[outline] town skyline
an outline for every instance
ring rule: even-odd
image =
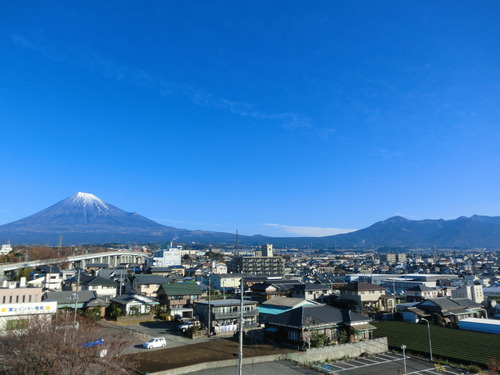
[[[498,4],[457,2],[409,4],[391,1],[359,4],[317,3],[314,8],[298,2],[256,3],[248,4],[206,3],[176,4],[151,3],[147,5],[129,3],[41,4],[25,2],[1,4],[0,36],[3,89],[0,113],[2,124],[2,172],[0,225],[22,219],[80,191],[90,193],[129,212],[136,212],[161,224],[181,228],[274,236],[325,236],[361,228],[397,215],[413,220],[448,219],[475,215],[500,216],[498,189],[500,178],[498,111],[498,47]]]

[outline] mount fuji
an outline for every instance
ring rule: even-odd
[[[179,239],[183,241],[198,241],[229,242],[234,241],[234,235],[226,233],[199,231],[193,231],[166,226],[153,221],[136,213],[129,213],[103,201],[92,194],[80,192],[70,197],[65,199],[46,209],[20,220],[0,226],[0,240],[4,243],[9,241],[15,244],[23,243],[58,244],[61,235],[64,244],[126,243],[152,243],[167,242]]]
[[[0,243],[25,244],[40,244],[57,245],[61,238],[64,245],[116,243],[120,244],[143,243],[164,243],[175,241],[180,243],[235,244],[235,234],[183,229],[162,225],[136,213],[129,213],[103,201],[94,195],[86,193],[78,193],[48,208],[23,219],[0,226]],[[396,216],[351,233],[322,237],[269,237],[258,235],[238,237],[241,244],[252,245],[271,243],[277,246],[289,247],[336,248],[374,248],[382,246],[399,247],[416,247],[423,248],[436,246],[447,248],[500,248],[500,217],[492,217],[475,215],[469,218],[463,217],[452,220],[409,220]]]

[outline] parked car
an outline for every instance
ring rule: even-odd
[[[188,330],[193,327],[200,327],[201,325],[202,324],[198,321],[196,320],[193,320],[186,322],[178,326],[178,330],[184,333]]]
[[[167,346],[166,345],[166,339],[162,337],[155,337],[157,338],[153,338],[143,344],[143,347],[147,349],[158,348]]]

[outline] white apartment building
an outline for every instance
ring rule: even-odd
[[[151,266],[156,267],[167,267],[177,265],[181,265],[182,254],[182,250],[175,248],[170,248],[167,250],[159,250],[154,252],[153,257],[150,261],[151,262]]]

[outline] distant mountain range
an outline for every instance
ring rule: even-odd
[[[235,244],[235,234],[176,228],[159,224],[136,213],[129,213],[104,202],[96,196],[86,193],[78,193],[44,210],[23,219],[0,226],[0,243],[25,244],[40,244],[57,245],[61,239],[64,245],[118,243],[124,244],[137,243],[166,243],[172,241],[182,243]],[[276,246],[326,248],[428,247],[451,248],[500,248],[500,217],[492,217],[475,215],[469,218],[463,217],[453,220],[424,220],[416,221],[397,216],[378,222],[367,228],[344,234],[322,237],[291,237],[239,236],[239,243],[250,245],[271,243]]]

